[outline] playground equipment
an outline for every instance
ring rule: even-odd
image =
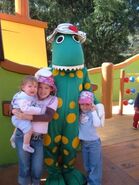
[[[0,13],[0,100],[1,104],[0,109],[0,139],[1,141],[0,146],[1,150],[0,155],[0,165],[13,163],[17,162],[15,150],[12,149],[9,142],[9,139],[14,129],[10,121],[10,117],[8,117],[9,111],[9,102],[14,94],[18,91],[19,84],[24,75],[29,74],[34,74],[39,68],[47,66],[46,41],[45,37],[46,39],[45,31],[47,28],[47,23],[40,21],[31,19],[29,16],[29,11],[28,0],[15,0],[15,14],[13,15],[8,14]]]
[[[3,14],[2,12],[0,15],[0,45],[1,53],[0,57],[1,63],[1,67],[5,69],[23,74],[23,73],[27,74],[34,73],[38,68],[42,67],[47,66],[47,60],[45,35],[45,31],[47,27],[47,23],[42,22],[37,20],[30,19],[29,14],[28,0],[15,0],[15,15]]]
[[[107,118],[111,118],[112,116],[112,91],[113,87],[112,89],[113,85],[113,64],[111,63],[103,63],[102,66],[102,93],[103,91],[102,96],[102,101],[104,105],[105,109],[105,117]]]
[[[117,104],[118,101],[119,103],[119,114],[121,115],[123,114],[123,101],[124,99],[128,100],[124,102],[127,105],[131,103],[131,100],[128,102],[129,99],[134,99],[136,93],[139,85],[139,73],[134,72],[138,69],[139,61],[139,54],[136,55],[118,64],[114,65],[113,66],[111,69],[112,76],[111,76],[107,79],[111,78],[112,82],[110,87],[109,84],[107,88],[107,83],[104,81],[106,80],[102,75],[106,74],[105,73],[102,64],[102,67],[93,68],[88,70],[88,71],[93,82],[94,82],[98,85],[97,96],[103,103],[107,112],[108,109],[105,107],[108,105],[105,105],[106,101],[103,102],[103,99],[109,99],[109,94],[111,91],[112,95],[112,102],[109,104],[111,105],[114,103],[113,102]],[[127,89],[129,89],[131,93],[125,93],[126,88]],[[104,88],[102,91],[101,87],[105,87],[105,91],[106,91],[104,94]],[[112,110],[112,106],[110,106],[110,113]],[[126,72],[126,75],[123,74]],[[105,96],[104,98],[102,97]],[[111,102],[111,97],[110,100]],[[103,74],[102,72],[103,70]],[[135,82],[134,80],[135,78]],[[105,86],[104,84],[105,82]]]
[[[126,106],[129,104],[129,105],[133,105],[134,104],[134,100],[136,91],[137,91],[135,87],[129,88],[127,88],[125,89],[125,85],[127,83],[132,83],[133,86],[135,82],[139,82],[138,79],[139,81],[138,73],[130,73],[132,74],[128,73],[127,75],[123,69],[121,70],[120,81],[120,89],[119,104],[119,114],[122,115],[123,113],[123,105]],[[134,95],[134,97],[129,99],[128,101],[128,99],[124,99],[124,88],[125,90],[125,92],[125,93],[129,95],[130,94]],[[135,76],[130,76],[133,75]]]

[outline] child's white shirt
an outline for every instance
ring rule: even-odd
[[[21,91],[17,93],[16,93],[13,98],[12,103],[11,103],[13,108],[18,109],[19,109],[24,113],[32,115],[38,115],[42,113],[42,111],[40,107],[36,104],[37,98],[37,96],[30,96],[25,93],[26,92]]]

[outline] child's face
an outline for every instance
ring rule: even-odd
[[[87,112],[91,110],[92,108],[92,104],[80,104],[80,108],[82,112]]]
[[[22,89],[27,95],[31,96],[35,96],[37,94],[38,84],[35,82],[28,82],[22,86]]]
[[[39,82],[38,89],[38,95],[39,99],[43,99],[47,98],[50,94],[52,90],[52,89],[48,84],[40,83]]]

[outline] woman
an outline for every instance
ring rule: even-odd
[[[17,151],[19,164],[19,168],[18,183],[21,185],[39,185],[40,183],[40,179],[42,174],[43,166],[43,136],[44,135],[39,132],[37,132],[38,127],[51,121],[55,112],[57,108],[58,102],[57,98],[54,94],[56,93],[56,88],[55,86],[53,77],[51,72],[46,70],[47,75],[46,76],[48,77],[40,76],[36,76],[38,80],[39,84],[38,85],[38,99],[37,104],[44,110],[44,114],[42,115],[30,115],[22,113],[18,110],[14,110],[12,111],[15,116],[22,120],[23,119],[31,120],[32,122],[33,128],[35,132],[32,135],[30,144],[34,149],[34,153],[30,153],[23,150],[22,145],[23,147],[23,134],[21,130],[17,128],[15,135],[15,143]],[[46,134],[47,130],[47,128],[45,132]]]

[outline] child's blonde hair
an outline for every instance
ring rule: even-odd
[[[38,82],[35,76],[29,75],[28,75],[24,77],[21,82],[20,86],[20,90],[22,90],[22,87],[28,83],[29,82],[38,84]]]

